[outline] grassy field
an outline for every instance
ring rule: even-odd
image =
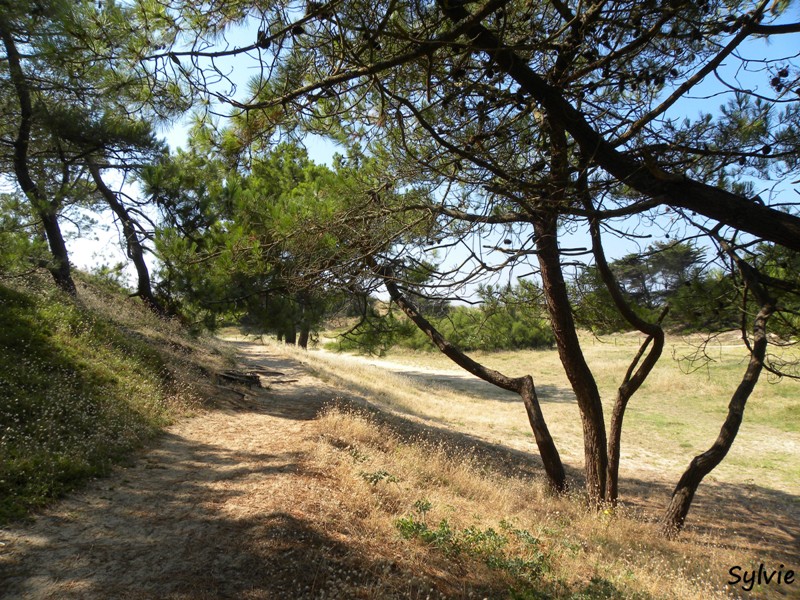
[[[695,351],[697,339],[670,338],[663,361],[647,386],[632,401],[624,435],[621,508],[597,513],[584,508],[580,484],[582,453],[578,413],[554,351],[506,352],[481,355],[478,359],[509,374],[534,373],[546,416],[574,482],[574,496],[551,498],[543,488],[523,407],[517,398],[456,372],[446,358],[434,353],[394,352],[382,359],[291,349],[268,342],[271,348],[301,360],[324,379],[339,384],[356,395],[320,416],[322,433],[315,459],[315,468],[335,478],[348,502],[344,509],[352,526],[374,540],[379,555],[399,536],[407,541],[402,551],[420,573],[440,573],[435,589],[460,597],[458,589],[478,585],[488,568],[506,587],[506,598],[783,598],[799,596],[797,587],[755,586],[747,591],[727,585],[730,568],[794,567],[800,564],[798,498],[800,478],[799,388],[796,382],[760,383],[751,400],[743,428],[728,459],[700,487],[684,535],[670,543],[659,536],[657,521],[679,476],[693,455],[707,448],[716,436],[745,357],[733,338],[728,336],[706,349],[714,361],[687,374],[689,364],[675,359]],[[616,379],[639,344],[636,336],[583,339],[587,354],[606,398],[613,398]]]
[[[668,337],[661,361],[640,391],[633,397],[626,412],[622,452],[622,477],[654,477],[674,484],[693,456],[707,449],[714,440],[725,417],[727,404],[746,366],[747,354],[735,333],[719,336],[701,349],[702,337]],[[532,435],[517,397],[468,376],[441,353],[408,351],[391,351],[384,360],[408,366],[398,382],[388,386],[366,372],[339,375],[354,382],[374,380],[367,387],[401,410],[450,426],[487,440],[498,441],[519,449],[530,449]],[[800,495],[800,382],[786,379],[778,382],[764,373],[746,408],[745,419],[730,454],[708,479],[740,484],[751,484]],[[549,428],[565,460],[580,468],[583,454],[579,412],[555,350],[473,353],[474,358],[510,376],[533,375]],[[598,337],[586,335],[581,339],[587,359],[594,372],[604,400],[606,415],[610,415],[617,387],[642,338],[633,334]],[[705,361],[689,360],[700,353],[706,356]],[[453,370],[453,374],[429,373],[433,370]]]
[[[580,499],[580,474],[583,458],[579,415],[555,351],[500,352],[477,355],[478,360],[509,375],[534,374],[547,420],[575,484],[576,498],[551,499],[540,489],[534,445],[520,400],[456,370],[446,357],[436,353],[392,352],[382,359],[280,348],[303,361],[321,377],[352,390],[369,416],[354,416],[350,408],[333,411],[321,419],[331,442],[322,445],[320,462],[359,488],[365,506],[385,506],[371,517],[423,542],[425,561],[432,548],[446,548],[449,540],[470,547],[473,530],[501,532],[507,545],[517,538],[502,527],[526,531],[549,547],[550,592],[559,598],[558,586],[573,590],[566,597],[631,598],[794,597],[799,590],[756,585],[749,593],[725,585],[731,566],[800,566],[800,385],[794,381],[771,382],[764,376],[750,400],[742,427],[729,457],[701,484],[683,537],[674,544],[659,538],[656,523],[678,478],[693,456],[713,443],[726,412],[728,400],[746,364],[745,352],[732,334],[718,338],[703,350],[710,360],[702,364],[684,359],[698,352],[700,338],[670,338],[660,365],[630,404],[623,438],[621,509],[599,514],[586,512]],[[584,337],[584,347],[609,409],[618,381],[639,344],[639,336]],[[587,585],[585,595],[571,596],[577,586]]]

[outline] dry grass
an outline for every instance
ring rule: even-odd
[[[762,381],[751,399],[745,423],[726,462],[701,485],[686,533],[676,543],[659,539],[655,522],[668,499],[670,490],[692,456],[710,445],[724,417],[728,399],[744,367],[742,350],[734,343],[717,345],[713,363],[686,375],[686,363],[671,359],[691,351],[696,340],[671,339],[656,373],[631,403],[623,442],[622,491],[624,505],[616,514],[586,512],[579,498],[548,499],[530,470],[536,450],[519,400],[456,372],[443,356],[424,353],[395,353],[377,363],[403,368],[403,375],[341,356],[272,346],[302,361],[319,376],[356,392],[358,407],[380,411],[380,419],[348,410],[331,410],[320,420],[325,433],[316,454],[317,469],[333,473],[352,502],[350,517],[380,544],[397,537],[399,519],[426,519],[428,544],[417,534],[407,559],[412,569],[439,563],[443,550],[431,541],[442,518],[457,533],[469,528],[502,532],[501,522],[510,523],[540,540],[549,569],[536,584],[548,594],[582,597],[724,598],[730,567],[798,565],[797,493],[800,480],[799,392],[797,382],[786,381],[777,386]],[[549,424],[578,490],[582,453],[579,416],[554,351],[490,353],[478,359],[511,375],[534,372]],[[583,341],[605,398],[613,397],[616,382],[639,343],[633,335]],[[448,578],[448,567],[441,567],[444,587],[452,593],[479,569],[471,563]],[[496,574],[511,588],[525,586],[507,573]],[[783,597],[778,589],[765,586],[756,597]],[[431,509],[421,514],[418,503],[430,502]],[[479,554],[468,559],[486,566]]]
[[[393,561],[401,571],[417,573],[436,590],[434,597],[597,598],[668,598],[705,599],[730,597],[723,591],[728,565],[737,559],[735,553],[709,545],[702,548],[703,558],[699,560],[699,549],[682,542],[667,542],[657,537],[655,527],[620,512],[606,511],[600,514],[586,510],[577,498],[550,498],[541,485],[528,476],[510,473],[501,463],[487,461],[479,449],[438,442],[431,437],[402,434],[377,416],[345,407],[329,408],[318,420],[322,434],[310,461],[314,469],[337,481],[339,493],[349,501],[340,509],[353,538],[368,546],[361,550]]]
[[[676,482],[692,457],[708,448],[714,440],[725,417],[727,404],[746,366],[746,352],[733,334],[714,340],[706,349],[710,362],[690,362],[686,357],[696,354],[702,341],[700,337],[669,337],[661,361],[640,391],[631,400],[626,416],[622,450],[622,476],[657,476],[667,482]],[[353,366],[353,371],[333,359],[311,355],[322,370],[347,382],[357,382],[390,406],[439,422],[491,441],[499,441],[521,449],[530,448],[532,438],[522,409],[514,394],[507,394],[464,374],[441,354],[400,352],[389,353],[386,360],[408,366],[405,380],[383,387],[380,372],[370,372],[370,367]],[[730,454],[711,476],[712,480],[740,484],[751,484],[800,495],[800,382],[786,379],[776,384],[765,374],[748,402],[744,421]],[[565,460],[579,467],[583,459],[579,412],[555,351],[520,351],[476,354],[478,360],[511,376],[533,374],[549,427]],[[622,335],[597,338],[587,335],[583,339],[584,350],[610,414],[617,387],[642,338],[636,335]],[[451,375],[427,372],[431,369],[451,371]]]

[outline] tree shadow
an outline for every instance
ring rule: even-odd
[[[478,400],[487,400],[505,402],[520,402],[519,394],[505,390],[465,372],[463,375],[457,374],[449,375],[441,373],[434,373],[422,371],[410,367],[406,370],[398,370],[392,369],[392,373],[403,376],[418,386],[433,388],[442,388],[460,395]],[[536,385],[537,397],[542,403],[553,402],[575,403],[574,393],[569,389],[551,385]]]
[[[800,564],[800,498],[793,494],[753,484],[734,484],[707,480],[701,484],[688,517],[685,535],[702,544],[714,544],[731,549],[746,548],[792,565]],[[458,450],[471,450],[496,471],[509,476],[520,476],[543,480],[543,467],[532,439],[530,452],[494,443],[468,433],[453,431],[447,422],[400,408],[394,413],[386,412],[381,406],[368,401],[370,390],[355,388],[360,398],[329,387],[329,395],[321,394],[319,385],[307,385],[301,389],[305,407],[285,406],[285,402],[272,400],[260,409],[283,417],[301,413],[304,418],[312,418],[334,398],[347,405],[368,409],[379,422],[384,422],[409,440],[425,439]],[[636,518],[646,521],[657,521],[668,505],[675,482],[621,475],[621,501],[630,508]],[[443,375],[442,382],[479,390],[474,396],[484,399],[496,399],[509,402],[520,402],[519,397],[478,379]],[[574,402],[572,391],[553,386],[539,386],[540,401]],[[574,490],[582,490],[585,483],[581,464],[564,464],[570,486]],[[259,360],[273,368],[277,364],[262,355]],[[418,372],[419,379],[424,383],[430,373]],[[282,391],[288,399],[292,394],[288,388]],[[291,360],[280,368],[291,368]],[[404,417],[403,412],[422,421]],[[459,387],[459,393],[466,393]]]
[[[365,551],[364,546],[348,543],[345,533],[349,524],[326,522],[300,507],[300,498],[287,497],[275,510],[262,510],[256,505],[233,511],[240,499],[231,484],[257,476],[274,480],[289,472],[308,481],[318,476],[303,469],[300,453],[264,454],[234,452],[220,446],[199,443],[176,435],[168,435],[136,464],[75,494],[49,514],[41,515],[22,540],[0,530],[0,598],[92,598],[201,600],[215,598],[289,599],[344,598],[439,598],[452,595],[452,582],[447,579],[447,560],[417,569]],[[503,597],[508,590],[500,578],[487,578],[468,590],[479,597]],[[241,468],[241,463],[260,465],[256,468]]]

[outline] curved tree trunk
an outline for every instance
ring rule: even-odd
[[[761,307],[755,318],[753,326],[753,341],[749,363],[742,378],[729,403],[727,416],[713,445],[706,451],[693,459],[676,486],[669,505],[662,519],[662,532],[668,537],[675,536],[683,527],[695,493],[700,483],[726,456],[738,432],[746,403],[756,384],[763,368],[768,342],[766,327],[769,319],[775,310],[775,302],[761,284],[758,272],[734,253],[727,244],[720,240],[722,247],[736,263],[749,291],[753,292]]]
[[[599,504],[604,500],[605,494],[607,467],[607,443],[601,397],[592,373],[582,353],[562,272],[557,239],[557,220],[553,217],[534,218],[537,251],[544,293],[561,362],[575,394],[580,411],[583,428],[586,484],[590,503]]]
[[[439,350],[459,366],[476,376],[496,386],[519,394],[522,398],[544,467],[550,489],[560,493],[566,489],[566,477],[562,461],[542,414],[532,377],[528,376],[515,378],[510,378],[499,372],[488,368],[473,360],[447,341],[435,327],[421,315],[415,305],[402,294],[388,269],[378,269],[391,298],[417,327],[427,335]]]
[[[116,195],[105,183],[101,176],[99,168],[90,158],[87,162],[90,172],[98,189],[106,202],[121,222],[126,244],[126,253],[133,263],[137,272],[137,294],[151,310],[160,315],[165,315],[166,311],[153,295],[149,271],[144,258],[144,250],[137,235],[135,222],[126,208],[118,199]]]
[[[33,110],[30,92],[21,63],[21,59],[12,35],[0,14],[0,37],[6,50],[9,73],[15,89],[20,108],[20,121],[16,139],[13,144],[14,148],[13,162],[15,174],[21,189],[31,203],[37,215],[41,219],[50,250],[53,257],[54,264],[48,268],[57,286],[72,296],[76,295],[76,288],[72,278],[67,248],[57,218],[58,206],[48,202],[32,178],[28,164],[28,152],[33,121]]]

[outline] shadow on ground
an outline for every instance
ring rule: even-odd
[[[688,517],[685,535],[694,537],[702,543],[713,543],[722,547],[752,549],[751,554],[762,554],[789,565],[800,565],[800,496],[758,485],[705,482],[700,485]],[[429,419],[424,423],[395,414],[387,414],[365,400],[362,388],[362,398],[338,395],[336,401],[367,409],[375,416],[411,440],[427,439],[433,442],[440,442],[457,449],[469,449],[479,454],[485,462],[504,475],[544,478],[541,460],[535,452],[525,452],[500,444],[495,444],[467,433],[454,431],[440,421]],[[668,504],[675,482],[647,480],[623,476],[620,482],[620,499],[636,518],[651,521],[658,520]],[[444,385],[484,398],[514,402],[520,402],[519,396],[477,379],[417,372],[410,368],[403,376],[418,377],[423,384],[433,377]],[[303,406],[312,412],[302,414],[302,418],[312,418],[322,407],[332,404],[333,395],[320,395],[319,379],[316,384],[300,386],[299,391],[306,399]],[[540,401],[574,402],[572,391],[554,386],[539,386]],[[579,490],[584,486],[582,465],[564,464],[572,489]],[[283,401],[264,407],[273,414],[301,416],[300,408],[287,408]],[[288,369],[303,369],[297,362],[280,358],[276,363],[271,356],[270,365]],[[288,389],[269,392],[290,396]]]

